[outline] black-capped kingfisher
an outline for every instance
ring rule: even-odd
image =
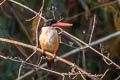
[[[60,22],[58,22],[55,20],[51,20],[47,21],[41,29],[41,32],[39,36],[39,40],[42,51],[42,54],[44,54],[44,51],[47,51],[53,54],[55,56],[53,57],[46,55],[47,56],[47,60],[48,68],[52,69],[51,68],[53,67],[54,63],[54,59],[56,55],[56,53],[59,47],[59,36],[57,31],[55,27],[67,27],[72,26],[72,24]]]

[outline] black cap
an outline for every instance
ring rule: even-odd
[[[48,20],[45,24],[44,26],[50,26],[55,23],[56,23],[58,22],[54,19],[50,20]]]

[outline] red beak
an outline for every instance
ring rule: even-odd
[[[57,27],[69,27],[73,25],[73,24],[66,23],[62,22],[58,22],[54,24],[52,24],[52,26]]]

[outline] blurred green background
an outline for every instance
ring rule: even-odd
[[[66,31],[84,41],[87,43],[89,42],[90,34],[92,30],[93,16],[96,15],[96,23],[95,28],[93,33],[92,42],[99,39],[104,37],[114,32],[116,32],[120,30],[120,4],[119,0],[45,0],[45,4],[43,10],[43,16],[48,19],[52,18],[51,7],[51,6],[55,6],[56,8],[56,15],[59,20],[60,17],[64,18],[63,21],[66,22],[72,23],[73,25],[72,27],[65,29]],[[7,0],[5,3],[0,6],[0,37],[3,38],[11,39],[29,44],[34,45],[35,45],[35,23],[37,22],[37,18],[36,20],[26,21],[26,20],[31,18],[35,16],[35,14],[34,14],[28,10],[27,10],[20,6]],[[85,49],[85,50],[77,52],[76,54],[66,57],[66,59],[76,64],[87,71],[93,74],[102,74],[104,73],[106,69],[110,69],[103,79],[104,80],[113,80],[119,76],[120,74],[120,70],[116,69],[116,67],[112,66],[108,66],[103,60],[103,58],[89,49]],[[105,55],[109,55],[110,60],[111,59],[119,65],[120,65],[120,49],[119,51],[120,45],[120,38],[119,36],[94,46],[94,48],[100,51]],[[33,51],[33,50],[21,47],[16,45],[3,42],[0,42],[0,55],[9,56],[14,58],[15,57],[19,57],[24,60],[26,59],[25,55],[30,55]],[[15,80],[17,77],[18,71],[20,64],[16,62],[14,62],[7,60],[0,59],[0,80]],[[39,12],[40,8],[41,8],[42,0],[15,0],[29,7],[38,12]],[[48,80],[50,79],[46,78],[47,74],[48,73],[42,70],[39,70],[39,72],[41,79],[39,79],[37,75],[36,74],[32,74],[32,76],[27,76],[24,80]],[[58,62],[57,64],[56,62],[56,71],[65,72],[66,72],[70,71],[70,67],[65,64]],[[73,47],[66,46],[62,44],[61,43],[57,54],[58,55],[62,55],[65,53],[74,49]],[[31,70],[31,66],[24,66],[26,67],[22,69],[21,75],[22,73],[23,75],[27,72]],[[36,53],[31,59],[34,64],[37,64],[36,61],[39,58]],[[82,79],[79,74],[74,80],[82,80]],[[83,52],[85,52],[85,62],[83,62]],[[66,77],[65,80],[73,80],[72,78]],[[43,21],[41,21],[40,25],[40,29],[43,23]],[[88,77],[87,80],[91,80]],[[41,62],[44,63],[45,61]],[[79,47],[78,44],[77,47]],[[102,48],[100,46],[101,44]]]

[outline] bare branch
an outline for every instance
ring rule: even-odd
[[[7,59],[7,57],[0,55],[1,58],[6,59]]]
[[[110,69],[107,69],[102,76],[101,79],[102,80],[109,70]]]
[[[89,45],[91,42],[91,41],[93,33],[95,26],[96,19],[96,15],[94,15],[93,24],[92,29],[89,40]]]
[[[36,45],[38,48],[38,40],[39,42],[38,37],[38,33],[39,35],[38,31],[39,25],[42,17],[39,18],[36,28],[37,26],[36,31]],[[42,16],[42,12],[44,5],[44,0],[43,0],[42,5],[42,6],[39,12],[40,14],[40,16]]]
[[[83,79],[84,80],[86,80],[82,73],[79,71],[80,74]]]
[[[24,61],[23,60],[19,68],[18,73],[18,80],[20,80],[20,76],[22,68],[24,64],[23,65]]]
[[[93,46],[106,41],[110,39],[120,35],[120,31],[113,33],[107,36],[102,38],[95,41],[88,45]],[[59,57],[63,58],[67,57],[78,52],[79,51],[86,48],[89,48],[85,46],[81,46],[81,48],[77,48],[64,54],[61,56]],[[33,70],[30,71],[21,76],[21,80],[22,79],[27,76],[33,73],[35,71]],[[44,63],[46,64],[42,64],[41,67],[44,67],[48,64]],[[37,70],[39,70],[38,67]],[[57,61],[56,59],[55,61]],[[100,76],[101,76],[101,75],[100,74]]]
[[[79,71],[80,71],[90,78],[94,80],[96,80],[96,78],[90,75],[92,74],[88,73],[73,63],[64,59],[57,56],[56,55],[56,59],[58,59],[58,60],[63,62],[73,67],[74,67]],[[19,42],[12,40],[0,38],[0,41],[6,42],[18,45],[29,48],[40,51],[40,52],[43,51],[35,46],[30,45]],[[53,54],[52,54],[48,52],[44,52],[48,55],[54,57]]]
[[[43,17],[41,16],[43,15],[40,16],[39,13],[38,13],[30,8],[20,3],[15,1],[16,0],[7,0],[14,3],[28,10],[41,17],[44,21],[48,21]]]
[[[37,65],[31,63],[25,62],[23,60],[19,60],[8,57],[7,57],[0,55],[0,57],[6,60],[8,60],[16,62],[23,63],[24,62],[24,64],[36,67],[37,68],[41,69],[45,71],[53,73],[58,75],[63,76],[63,74],[55,71],[44,68]]]
[[[114,80],[119,80],[120,78],[120,74],[119,76]]]
[[[22,68],[25,62],[29,60],[36,52],[36,50],[28,57],[27,58],[27,59],[21,63],[18,73],[18,80],[20,80],[20,76]]]
[[[3,0],[0,4],[0,6],[5,3],[6,0]]]
[[[39,18],[38,23],[36,27],[37,27],[36,30],[36,47],[38,47],[38,29],[41,18],[42,17]],[[25,63],[21,63],[18,74],[18,80],[19,80],[21,71],[24,64]],[[25,62],[29,60],[36,52],[38,50],[35,50],[25,61]],[[43,1],[42,6],[40,10],[41,14],[40,12],[40,16],[41,16],[42,16],[42,12],[44,5],[44,0]]]
[[[65,31],[64,31],[60,28],[58,28],[64,32],[62,33],[64,33],[74,39],[75,39],[83,44],[87,47],[88,47],[95,52],[104,58],[109,61],[115,66],[119,69],[120,69],[120,66],[107,57],[105,56],[101,53],[89,45],[83,41],[72,35]]]

